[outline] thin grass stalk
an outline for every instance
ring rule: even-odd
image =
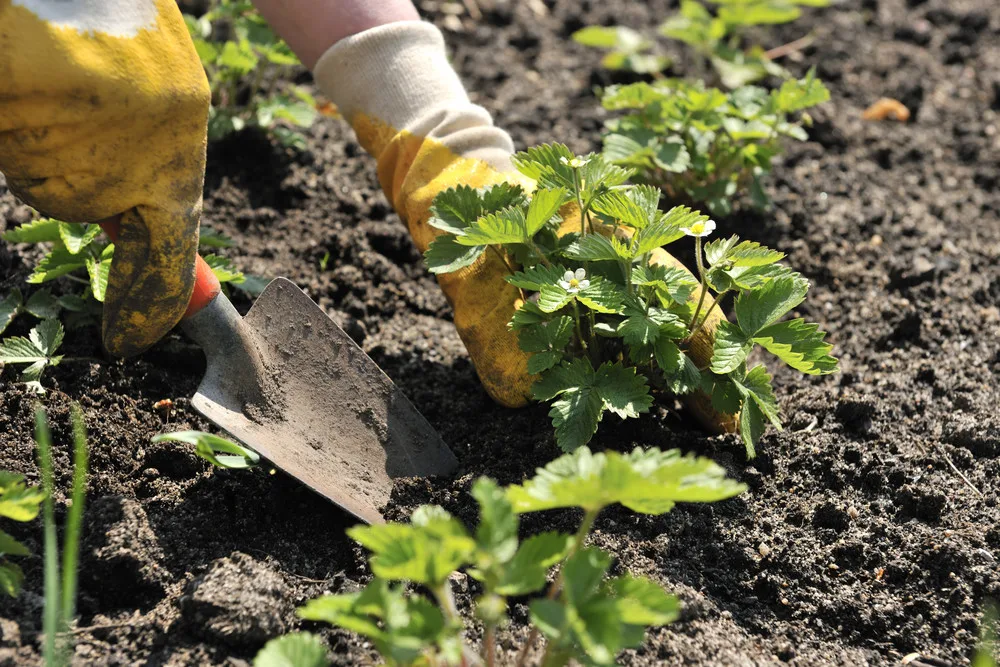
[[[54,513],[54,470],[51,445],[51,437],[43,407],[37,407],[35,414],[35,437],[38,450],[43,489],[45,496],[43,503],[44,547],[44,596],[43,629],[44,636],[43,655],[45,664],[49,667],[54,667],[62,664],[62,657],[58,649],[57,636],[61,629],[60,625],[61,611],[59,581],[58,543]]]

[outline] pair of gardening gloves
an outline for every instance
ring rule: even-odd
[[[207,80],[174,0],[85,2],[81,0],[0,0],[0,167],[12,192],[44,214],[74,223],[121,219],[104,307],[103,340],[110,353],[125,357],[142,351],[164,336],[182,318],[193,290],[205,163],[206,127],[210,96]],[[532,187],[511,165],[512,142],[483,108],[472,104],[448,61],[441,33],[430,24],[413,21],[383,25],[339,41],[320,58],[314,69],[316,82],[351,124],[364,148],[376,158],[380,183],[422,253],[438,232],[427,224],[435,195],[458,184],[479,187],[513,181]],[[438,279],[454,310],[455,325],[489,394],[504,406],[517,407],[527,403],[534,379],[507,323],[518,306],[519,292],[502,279],[507,269],[489,252],[474,265]],[[690,355],[703,366],[710,360],[717,314],[691,343]],[[725,425],[704,396],[694,396],[691,407],[705,426],[720,431]],[[669,265],[679,264],[661,249],[652,261]],[[578,211],[564,210],[570,228],[578,228]]]

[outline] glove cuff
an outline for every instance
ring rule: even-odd
[[[378,155],[385,135],[403,132],[420,137],[432,138],[448,147],[455,155],[482,160],[501,172],[511,172],[510,156],[513,152],[513,144],[508,134],[495,126],[489,113],[482,107],[471,103],[459,77],[448,61],[443,36],[433,24],[417,21],[406,21],[379,26],[342,40],[330,48],[319,60],[314,69],[314,76],[320,90],[336,104],[340,112],[358,132],[359,140],[370,153]],[[371,128],[375,124],[388,132],[361,132],[361,127]]]

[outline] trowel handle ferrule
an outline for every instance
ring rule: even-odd
[[[213,270],[203,259],[200,255],[196,255],[195,268],[195,284],[186,310],[183,316],[184,320],[194,315],[210,304],[221,293],[221,285]],[[118,240],[120,228],[120,215],[99,223],[104,232],[114,241]]]

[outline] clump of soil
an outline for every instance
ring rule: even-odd
[[[815,287],[800,313],[824,325],[842,361],[842,374],[815,380],[771,364],[788,428],[764,437],[756,460],[746,461],[736,437],[708,437],[671,405],[631,423],[604,423],[594,445],[624,450],[637,445],[676,447],[713,457],[751,489],[736,499],[708,506],[682,506],[662,517],[638,517],[616,508],[597,520],[594,543],[617,554],[619,568],[650,576],[681,596],[686,610],[677,624],[650,631],[643,647],[622,657],[623,664],[894,665],[912,651],[945,664],[967,664],[984,600],[1000,599],[999,420],[996,414],[1000,368],[1000,176],[996,161],[1000,99],[1000,9],[990,0],[852,0],[761,35],[771,47],[813,31],[817,40],[786,65],[799,73],[815,63],[833,98],[817,114],[810,142],[790,146],[770,181],[776,208],[768,214],[739,213],[719,223],[719,234],[737,233],[784,250]],[[174,336],[136,360],[65,363],[47,379],[61,489],[70,481],[68,403],[79,400],[86,414],[92,448],[76,657],[79,664],[242,664],[270,637],[302,626],[293,608],[322,592],[356,590],[368,578],[363,551],[343,535],[349,519],[280,473],[211,470],[182,446],[150,443],[150,436],[167,428],[210,428],[188,406],[204,365],[199,353]],[[476,519],[466,491],[482,473],[511,484],[557,455],[543,408],[503,410],[486,397],[451,324],[449,308],[380,191],[372,165],[343,123],[324,118],[310,132],[308,151],[290,154],[259,135],[245,133],[210,148],[205,222],[235,238],[235,262],[249,273],[290,277],[326,308],[406,392],[451,446],[462,463],[456,478],[400,483],[386,514],[403,519],[419,502],[438,502],[471,523]],[[596,150],[604,118],[591,89],[618,79],[597,67],[600,54],[567,41],[571,32],[588,23],[652,26],[673,10],[667,1],[497,2],[482,2],[483,18],[449,15],[427,1],[427,16],[445,27],[454,62],[473,94],[523,146],[560,139],[578,151]],[[0,601],[0,664],[39,665],[42,567],[40,525],[4,526],[37,554],[22,560],[28,583],[20,599]],[[0,467],[38,478],[31,438],[33,400],[7,370],[0,394]],[[310,626],[324,636],[338,665],[374,661],[370,646],[346,632]],[[21,248],[0,247],[0,289],[21,285],[36,254]],[[883,95],[899,99],[912,111],[908,124],[862,122],[861,111]],[[101,357],[96,331],[84,329],[67,335],[67,355]],[[525,518],[524,532],[575,527],[576,515],[552,513]],[[526,606],[519,600],[502,648],[513,651],[525,636]],[[31,212],[4,193],[0,213],[6,229],[27,220]],[[178,407],[169,427],[151,405],[169,396]],[[467,609],[475,592],[462,586],[458,603]]]

